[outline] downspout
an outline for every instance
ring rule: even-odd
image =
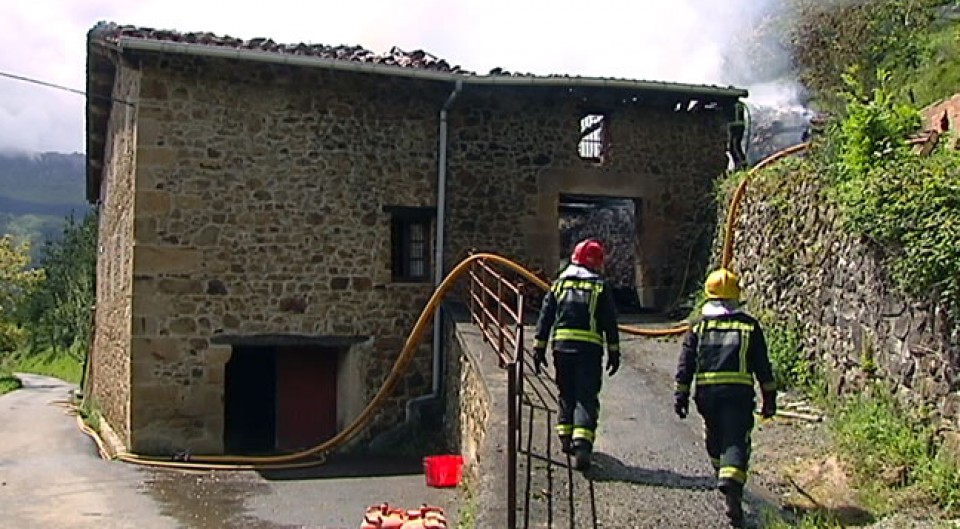
[[[463,81],[458,79],[439,112],[437,206],[434,266],[434,288],[438,287],[445,277],[444,264],[446,209],[447,162],[448,140],[448,112],[463,88]],[[420,408],[429,402],[441,400],[443,388],[442,308],[442,306],[433,315],[433,337],[432,344],[433,352],[431,393],[411,400],[407,407],[407,422],[418,418]]]

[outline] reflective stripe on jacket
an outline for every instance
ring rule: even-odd
[[[776,389],[762,328],[755,319],[741,311],[730,314],[706,317],[694,324],[684,340],[676,377],[676,392],[689,392],[692,383],[698,387],[705,386],[728,385],[749,387],[752,392],[755,376],[764,391]]]
[[[552,337],[555,350],[578,352],[582,349],[602,349],[605,343],[609,352],[619,352],[619,340],[616,311],[612,295],[602,278],[585,268],[571,264],[552,285],[550,290],[544,298],[536,328],[536,347],[546,347],[548,338]]]

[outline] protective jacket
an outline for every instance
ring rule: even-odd
[[[571,264],[563,271],[545,296],[536,327],[535,347],[545,348],[549,339],[553,338],[553,351],[570,353],[593,352],[602,355],[604,343],[610,354],[619,353],[619,338],[615,303],[611,292],[602,278],[596,273],[585,267]]]
[[[764,337],[759,323],[752,316],[740,311],[731,311],[712,315],[704,314],[700,320],[694,322],[684,340],[676,376],[676,392],[689,393],[693,383],[696,387],[697,395],[713,392],[710,388],[734,395],[742,395],[751,399],[755,396],[754,387],[754,376],[760,384],[762,391],[774,391],[776,387]]]

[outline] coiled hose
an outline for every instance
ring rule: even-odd
[[[433,316],[439,305],[458,279],[466,272],[474,261],[483,260],[499,264],[518,273],[531,283],[544,290],[548,290],[550,285],[529,270],[515,262],[502,256],[489,253],[478,253],[470,256],[458,263],[435,290],[418,318],[390,372],[375,396],[349,425],[330,439],[312,448],[289,454],[265,456],[214,455],[191,455],[179,460],[144,456],[126,452],[117,453],[114,458],[129,463],[159,467],[188,470],[222,469],[227,470],[280,470],[313,467],[325,464],[327,454],[344,445],[359,433],[375,415],[405,373],[428,325],[432,322]],[[808,144],[801,144],[776,153],[764,160],[752,169],[739,185],[731,200],[726,220],[722,264],[726,268],[732,259],[733,230],[740,203],[744,195],[750,176],[756,171],[788,155],[805,149]],[[619,330],[632,335],[658,337],[682,334],[690,328],[686,322],[667,328],[645,328],[629,325],[620,325]],[[79,415],[77,421],[81,430],[94,438],[102,455],[107,452],[98,434],[83,423]]]

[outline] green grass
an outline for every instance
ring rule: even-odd
[[[795,519],[789,521],[772,509],[768,509],[761,513],[762,524],[760,525],[765,529],[842,529],[844,526],[828,513],[818,512],[803,513],[796,515]]]
[[[458,514],[456,529],[474,529],[476,526],[476,513],[477,505],[476,501],[468,491],[465,491]]]
[[[20,380],[9,372],[0,372],[0,395],[19,389],[22,385]]]
[[[82,363],[74,357],[61,353],[46,352],[32,355],[21,355],[14,358],[11,363],[12,370],[54,377],[78,385],[82,376]]]
[[[899,405],[889,390],[878,385],[850,397],[839,405],[831,427],[836,445],[855,470],[855,477],[866,505],[881,514],[896,509],[901,498],[909,498],[911,503],[920,500],[936,506],[949,514],[960,512],[960,471],[954,459],[938,446],[933,426],[928,425],[926,417]]]

